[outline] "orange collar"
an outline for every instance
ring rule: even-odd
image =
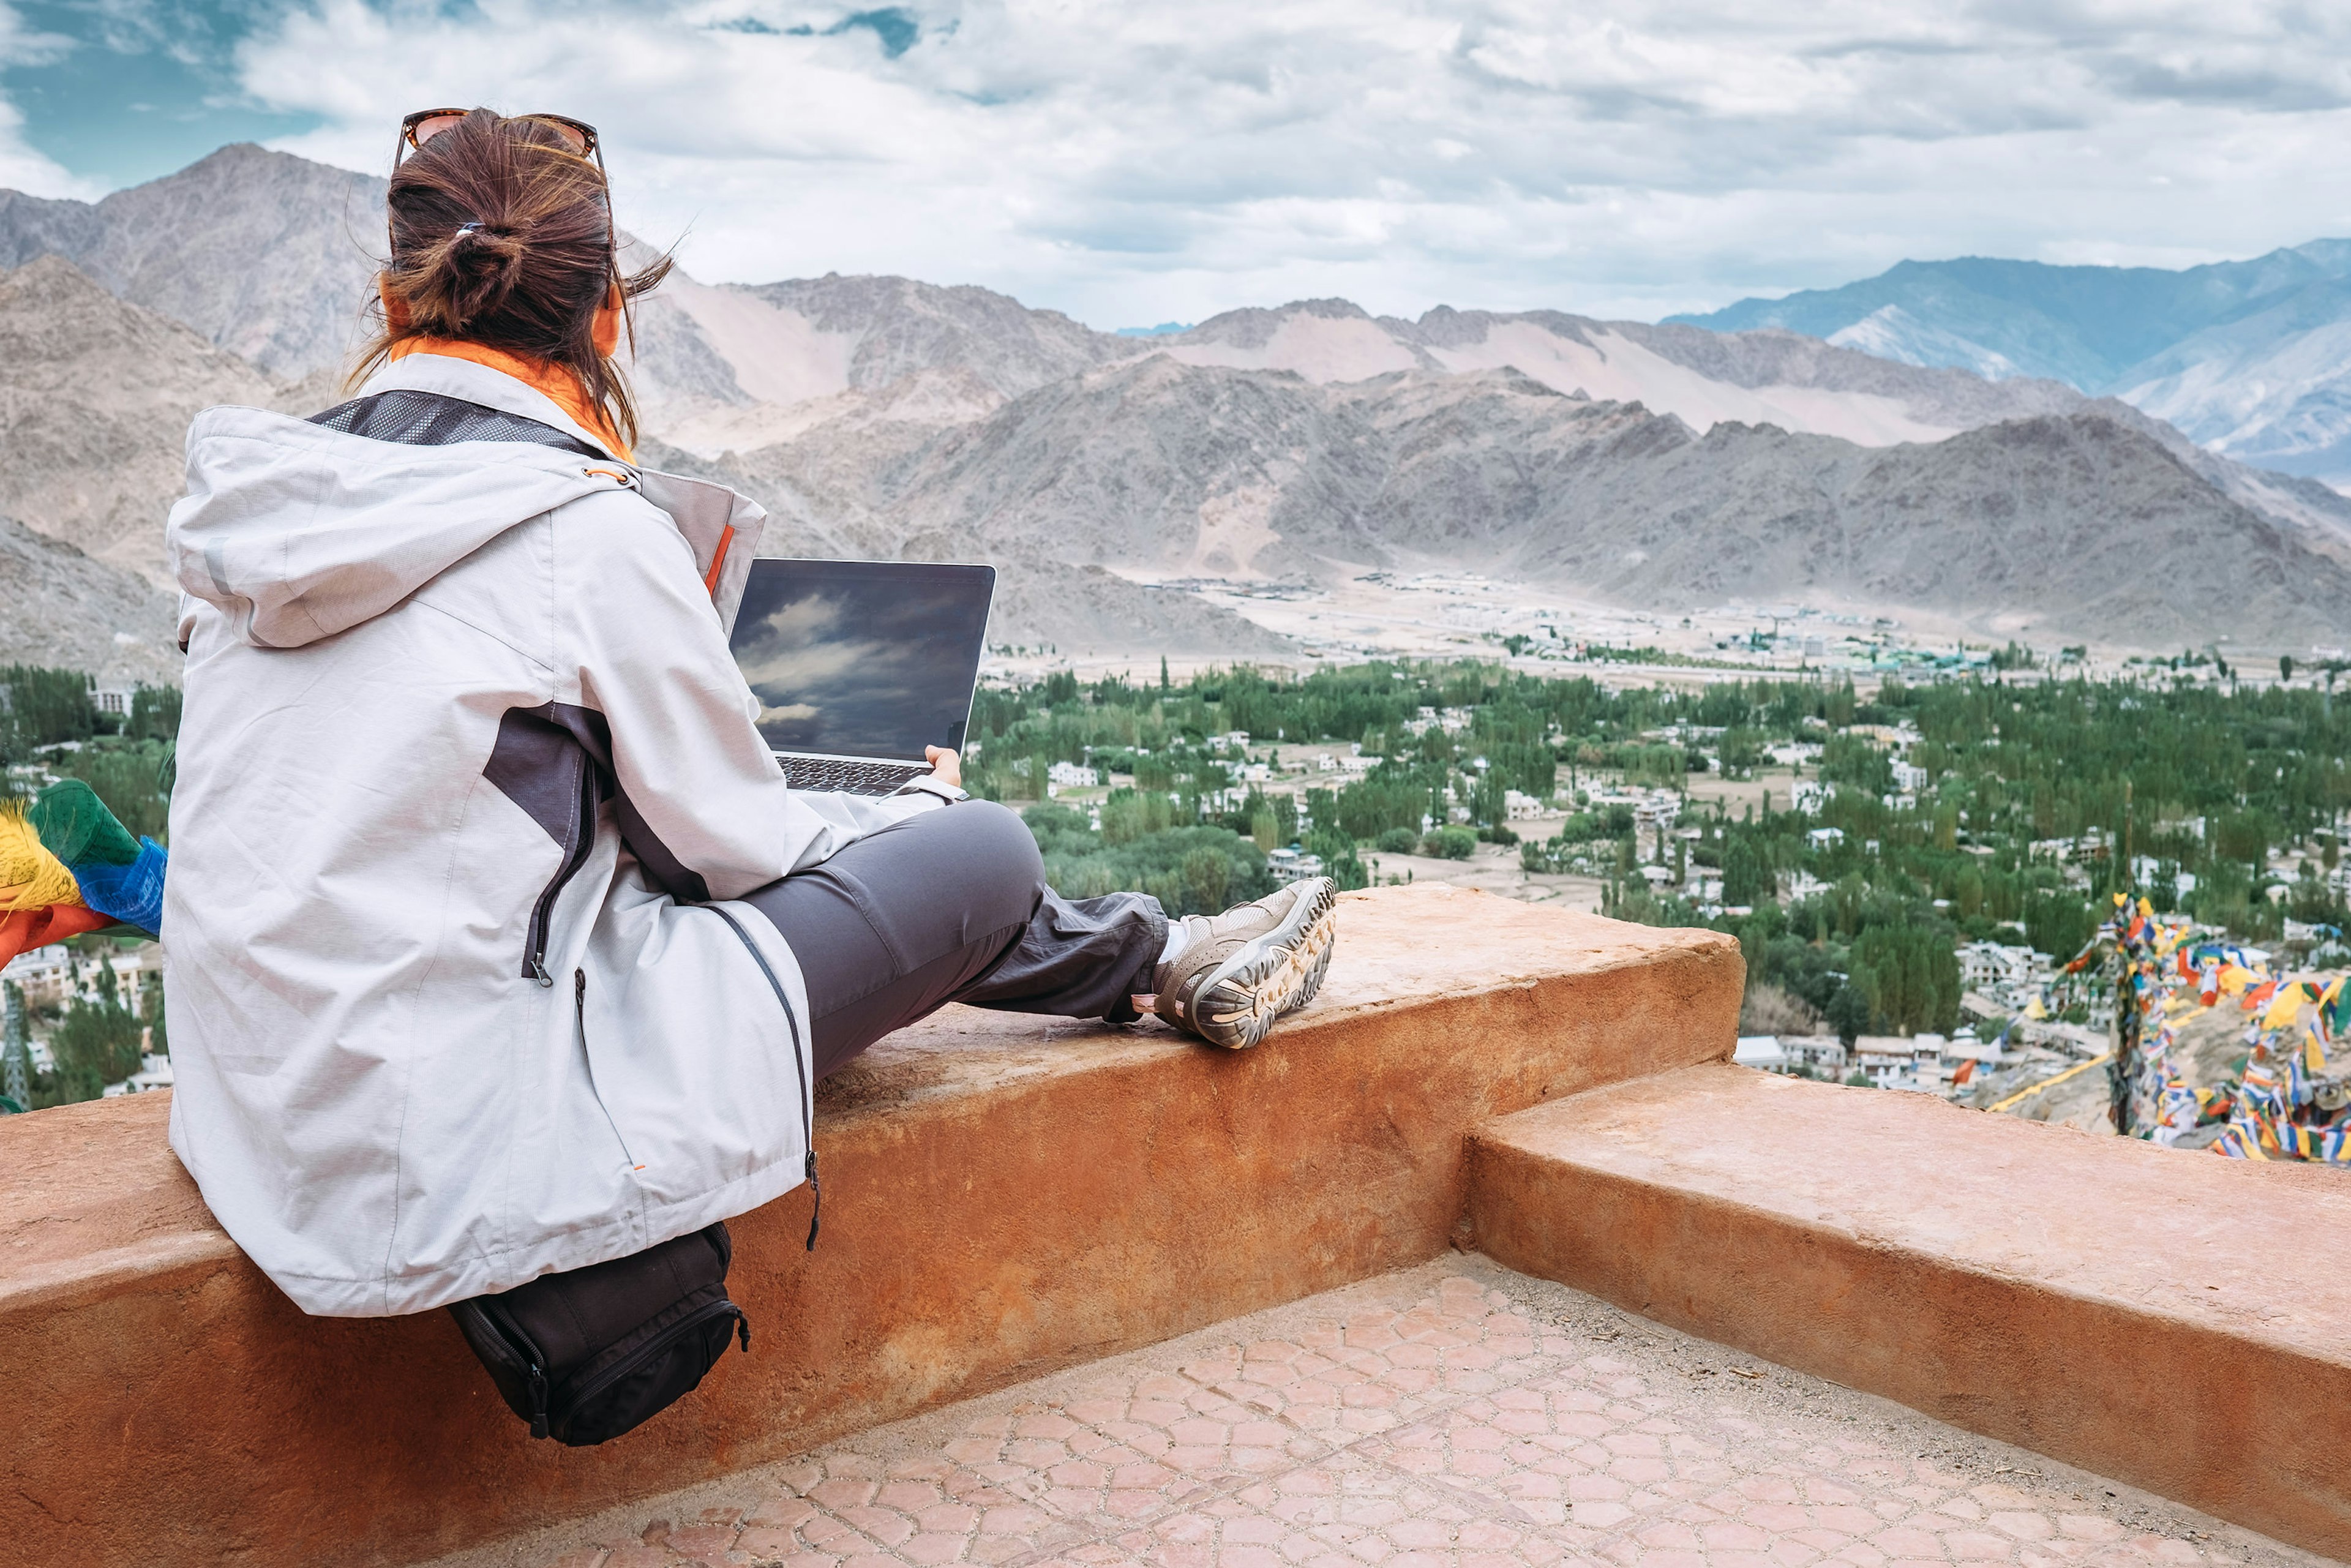
[[[603,441],[614,455],[633,465],[633,453],[621,439],[602,409],[590,403],[575,375],[552,363],[468,341],[430,337],[411,337],[391,345],[386,361],[395,361],[413,354],[431,354],[465,361],[505,373],[544,394],[578,425]]]

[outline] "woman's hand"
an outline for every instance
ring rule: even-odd
[[[954,749],[934,746],[925,746],[925,759],[932,764],[932,777],[943,783],[961,788],[960,761],[958,753]]]

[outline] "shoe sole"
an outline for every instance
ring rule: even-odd
[[[1317,994],[1330,962],[1335,937],[1335,885],[1329,878],[1316,878],[1303,889],[1278,926],[1244,945],[1196,989],[1193,1022],[1197,1034],[1208,1044],[1235,1051],[1259,1044],[1278,1019],[1306,1005]]]

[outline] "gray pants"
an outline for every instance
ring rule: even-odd
[[[1156,899],[1134,892],[1069,902],[1047,888],[1036,841],[1018,816],[1000,805],[972,800],[926,812],[859,841],[815,868],[788,876],[746,895],[784,936],[802,967],[809,998],[815,1072],[821,1080],[881,1038],[954,1001],[1008,1010],[1134,1021],[1129,995],[1152,991],[1151,972],[1166,941],[1167,919]]]

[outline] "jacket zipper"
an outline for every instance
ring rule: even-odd
[[[821,1190],[813,1143],[813,1106],[803,1054],[799,1026],[786,992],[765,956],[742,925],[723,909],[714,904],[705,905],[726,921],[747,947],[767,978],[786,1016],[792,1038],[794,1065],[802,1097],[804,1115],[804,1142],[807,1152],[804,1174],[811,1186],[813,1199],[810,1228],[805,1249],[812,1252],[820,1230]]]
[[[583,864],[593,846],[597,801],[594,766],[582,751],[580,755],[580,784],[570,840],[555,875],[536,902],[528,929],[523,974],[546,988],[554,984],[545,960],[554,901]]]
[[[542,1354],[537,1343],[495,1297],[485,1297],[478,1303],[509,1346],[524,1362],[534,1410],[530,1417],[530,1435],[535,1440],[549,1437],[550,1389]]]
[[[583,967],[575,969],[575,1019],[582,1059],[588,1065],[590,1085],[600,1105],[606,1113],[608,1123],[622,1148],[632,1171],[641,1171],[645,1167],[636,1163],[622,1134],[608,1106],[604,1104],[601,1091],[594,1091],[594,1075],[592,1061],[589,1054],[585,1032],[584,1002],[587,982]]]

